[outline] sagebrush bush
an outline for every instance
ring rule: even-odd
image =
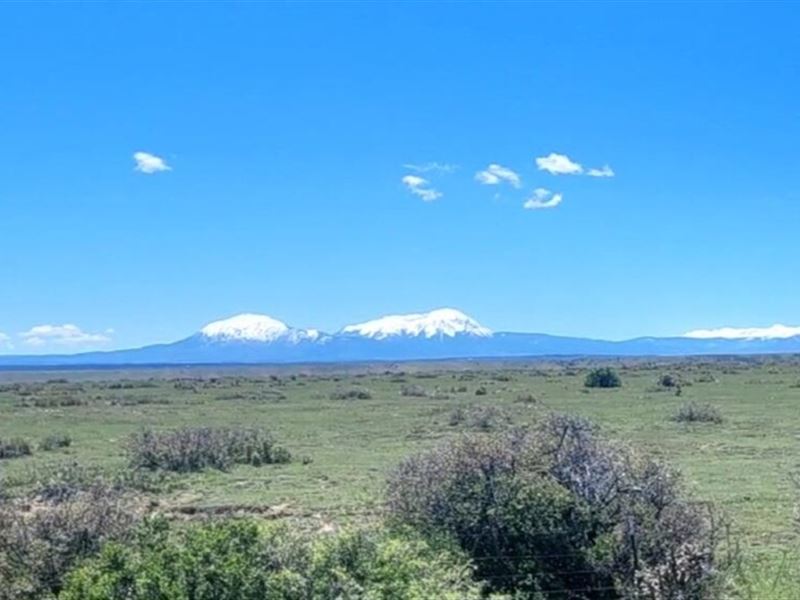
[[[498,435],[470,435],[404,461],[388,479],[387,506],[392,519],[435,535],[448,535],[475,561],[477,576],[488,581],[492,590],[518,594],[520,598],[547,597],[548,592],[570,590],[571,598],[707,598],[718,569],[713,557],[719,531],[711,514],[685,498],[677,477],[664,467],[601,439],[591,424],[571,417],[551,417],[531,431],[514,431]]]
[[[403,385],[401,388],[401,395],[408,397],[424,397],[428,396],[428,391],[423,387],[414,383],[409,385]]]
[[[141,504],[133,497],[111,488],[97,484],[64,493],[7,501],[0,505],[0,600],[39,600],[56,596],[61,588],[64,576],[75,564],[99,551],[103,543],[109,540],[124,539],[141,516]]]
[[[0,459],[9,459],[32,455],[32,449],[30,443],[24,439],[20,438],[12,438],[10,439],[0,439]]]
[[[675,422],[694,423],[692,422],[702,423],[721,424],[723,420],[721,411],[713,405],[706,403],[700,403],[692,401],[682,404],[672,418]]]
[[[680,380],[677,376],[667,373],[660,376],[658,380],[658,385],[665,388],[674,388],[680,386]]]
[[[509,426],[513,421],[511,416],[507,411],[502,408],[494,406],[475,406],[471,407],[456,407],[450,412],[449,419],[450,426],[466,425],[468,427],[480,430],[487,431],[493,430]]]
[[[54,408],[67,407],[84,406],[88,404],[88,400],[80,396],[72,395],[56,395],[54,396],[39,396],[25,399],[21,402],[22,406],[40,408]]]
[[[72,441],[71,437],[67,434],[50,434],[39,442],[39,450],[44,451],[51,451],[56,449],[69,447],[71,445]]]
[[[133,435],[129,438],[127,447],[130,466],[135,469],[162,470],[181,472],[199,471],[208,468],[225,470],[234,464],[247,464],[255,466],[289,462],[292,456],[287,449],[277,444],[271,434],[263,429],[238,427],[234,428],[186,427],[179,429],[164,431],[145,430]]]
[[[432,545],[413,535],[371,530],[355,530],[313,537],[294,532],[281,525],[260,526],[251,521],[227,521],[171,530],[164,520],[150,521],[139,533],[134,543],[106,545],[99,557],[86,563],[72,574],[60,598],[64,600],[148,600],[158,598],[174,600],[313,600],[366,599],[419,600],[433,598],[448,600],[476,600],[481,597],[479,586],[471,581],[469,565],[456,551]]]
[[[348,400],[357,399],[364,400],[373,398],[371,392],[365,388],[353,387],[354,388],[342,389],[337,389],[330,393],[329,397],[333,400]]]
[[[590,388],[613,388],[620,387],[622,384],[620,377],[615,370],[609,367],[602,367],[591,370],[587,375],[584,382],[585,387]]]

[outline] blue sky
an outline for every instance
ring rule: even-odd
[[[332,330],[384,314],[456,306],[491,328],[613,338],[676,334],[696,328],[800,323],[798,168],[800,161],[800,9],[790,3],[644,5],[629,3],[522,4],[518,3],[293,4],[171,3],[7,3],[0,7],[0,328],[0,352],[42,352],[134,346],[184,337],[210,321],[244,311],[265,313],[297,326]],[[537,167],[536,160],[553,152],[583,166],[583,174],[555,175]],[[475,175],[493,163],[514,172],[521,183],[482,184]],[[135,169],[135,151],[159,156],[171,169],[147,173]],[[422,172],[403,166],[433,163],[456,167]],[[586,171],[607,165],[614,177],[591,177]],[[523,208],[538,201],[552,208]]]

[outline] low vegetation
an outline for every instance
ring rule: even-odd
[[[388,509],[394,520],[428,533],[431,537],[450,536],[475,561],[477,576],[487,581],[492,591],[522,594],[525,598],[570,590],[575,598],[619,597],[642,598],[706,598],[714,589],[720,569],[714,557],[720,538],[719,520],[711,509],[696,504],[685,494],[677,476],[661,465],[601,439],[590,423],[573,417],[553,416],[533,430],[519,430],[500,435],[464,437],[406,460],[390,477],[388,488]]]
[[[10,439],[0,439],[0,459],[9,459],[32,455],[32,449],[29,442],[21,438],[12,438]]]
[[[52,451],[57,449],[69,447],[72,442],[72,438],[67,434],[51,434],[40,441],[38,448],[42,451]]]
[[[305,534],[281,525],[260,526],[252,521],[232,521],[206,524],[182,529],[171,529],[164,520],[155,520],[142,527],[131,543],[109,543],[99,556],[72,573],[61,596],[65,600],[148,600],[156,598],[175,600],[263,600],[269,598],[288,600],[336,600],[348,598],[412,600],[431,598],[446,600],[480,599],[480,586],[471,579],[471,567],[458,552],[434,546],[416,536],[372,529],[350,530],[316,536]]]
[[[67,572],[82,560],[97,553],[106,541],[125,539],[141,515],[141,507],[133,497],[113,488],[98,483],[84,488],[71,488],[67,493],[63,488],[59,494],[37,494],[29,498],[3,501],[0,505],[0,600],[39,600],[55,596],[60,591]]]
[[[489,405],[485,406],[458,407],[452,410],[449,417],[449,424],[452,426],[464,426],[475,429],[485,431],[489,431],[503,428],[509,426],[513,421],[511,415],[504,408]]]
[[[680,386],[680,379],[676,376],[672,374],[668,373],[660,376],[658,380],[658,385],[664,388],[675,388]]]
[[[407,397],[426,397],[429,395],[427,390],[422,386],[415,384],[408,385],[403,385],[400,391],[401,395]]]
[[[335,400],[352,400],[356,399],[361,400],[367,400],[372,398],[372,395],[370,391],[366,389],[357,387],[345,389],[337,389],[330,393],[330,399]]]
[[[285,463],[290,461],[291,455],[287,449],[277,444],[271,434],[264,429],[248,428],[185,427],[168,431],[145,430],[131,436],[128,442],[129,463],[132,468],[181,472],[200,471],[209,468],[226,470],[235,464],[247,464],[255,466],[266,464]]]
[[[69,598],[148,598],[225,597],[215,583],[287,585],[276,598],[323,598],[330,588],[310,588],[306,572],[336,587],[340,598],[430,598],[422,586],[442,597],[457,588],[457,596],[527,600],[624,598],[628,600],[789,600],[798,597],[800,565],[794,521],[795,492],[790,486],[797,443],[800,359],[783,357],[682,360],[473,363],[323,367],[246,367],[57,373],[0,373],[0,480],[0,600]],[[609,366],[625,386],[596,391],[583,385],[588,372]],[[663,456],[686,474],[686,487],[670,469],[649,459]],[[548,418],[553,411],[584,416],[602,428],[576,417]],[[732,571],[728,549],[742,548]],[[253,545],[246,541],[251,526],[257,531]],[[204,588],[181,588],[189,580]]]
[[[619,388],[622,384],[621,379],[615,370],[609,367],[603,367],[599,368],[593,369],[585,376],[584,385],[587,388]]]
[[[699,403],[692,400],[681,405],[671,419],[677,422],[684,423],[701,423],[720,424],[724,421],[720,410],[713,405],[706,403]]]

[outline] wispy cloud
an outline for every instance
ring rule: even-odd
[[[159,172],[170,171],[171,167],[167,164],[163,158],[147,152],[139,151],[133,154],[133,158],[136,164],[135,166],[135,170],[145,174],[153,174]]]
[[[401,180],[410,192],[419,197],[426,202],[430,202],[442,197],[443,194],[431,187],[429,181],[417,175],[406,175]]]
[[[489,165],[486,169],[479,171],[475,174],[475,179],[482,184],[487,185],[498,185],[506,181],[515,188],[521,187],[521,178],[516,172],[506,167],[494,163]]]
[[[571,160],[568,156],[556,153],[552,153],[547,156],[535,158],[535,161],[538,168],[554,175],[580,174],[583,173],[583,167],[578,163]]]
[[[13,349],[13,345],[10,336],[0,331],[0,349]]]
[[[422,164],[414,164],[408,163],[403,165],[403,167],[412,171],[424,173],[431,172],[452,173],[459,169],[458,165],[448,164],[449,163],[429,162]]]
[[[614,171],[612,170],[610,166],[606,165],[601,168],[591,168],[585,173],[589,176],[596,177],[614,177],[615,175]]]
[[[50,344],[58,346],[75,346],[91,344],[102,344],[110,341],[113,330],[107,330],[101,333],[84,332],[77,326],[73,324],[53,325],[46,324],[35,326],[25,332],[19,334],[25,344],[36,347],[43,346]]]
[[[553,193],[549,190],[544,188],[538,188],[533,191],[533,195],[523,204],[523,208],[532,210],[553,208],[559,205],[563,199],[563,195],[560,193]]]
[[[683,337],[702,339],[779,339],[800,336],[800,327],[787,326],[779,324],[776,324],[769,327],[739,328],[729,327],[725,327],[713,329],[701,329],[690,331],[684,334]]]

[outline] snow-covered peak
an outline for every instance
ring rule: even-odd
[[[313,340],[320,336],[317,330],[300,330],[291,328],[284,323],[265,315],[255,314],[241,314],[230,318],[213,322],[202,328],[200,333],[205,337],[224,341],[246,341],[269,342],[281,339],[287,339],[291,341],[298,341],[302,339]]]
[[[701,329],[688,332],[683,335],[683,337],[699,339],[739,339],[743,340],[766,339],[785,339],[793,337],[800,336],[800,327],[787,326],[779,324],[776,324],[769,327],[741,328],[726,327],[715,329]]]
[[[429,338],[440,336],[452,337],[462,334],[484,337],[492,336],[492,332],[467,315],[455,309],[444,308],[425,313],[387,316],[374,320],[344,327],[342,333],[355,334],[374,339],[383,339],[394,336],[422,336]]]

